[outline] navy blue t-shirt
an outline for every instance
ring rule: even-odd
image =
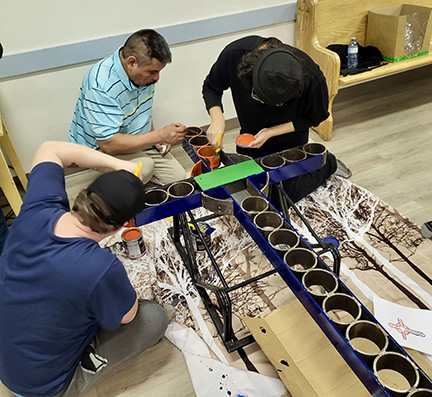
[[[136,294],[121,263],[109,250],[101,248],[95,241],[85,238],[60,238],[53,234],[54,227],[59,218],[70,209],[65,189],[63,169],[55,163],[47,162],[37,165],[31,172],[27,191],[19,216],[13,221],[0,263],[0,378],[9,389],[24,396],[50,396],[58,393],[67,387],[80,360],[83,350],[93,340],[100,328],[114,330],[120,326],[122,317],[132,308],[136,298]]]

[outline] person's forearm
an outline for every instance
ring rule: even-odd
[[[144,149],[149,148],[157,144],[164,143],[162,139],[162,135],[159,130],[155,130],[148,132],[134,135],[118,133],[112,138],[98,142],[100,149],[105,153],[113,155],[124,154],[129,154],[138,152]]]
[[[295,128],[292,122],[287,122],[289,123],[280,124],[272,127],[266,128],[261,129],[255,136],[255,140],[248,144],[248,148],[259,148],[266,142],[271,138],[281,135],[287,134],[293,132]]]
[[[268,129],[270,133],[270,137],[278,136],[281,135],[293,132],[295,131],[295,128],[292,122],[288,122],[288,123],[281,124],[271,127],[268,128]]]
[[[223,113],[221,107],[217,106],[213,106],[213,107],[209,109],[209,113],[211,120],[212,124],[214,122],[224,122],[224,118]]]
[[[95,168],[126,169],[130,168],[130,163],[116,158],[82,145],[66,142],[47,141],[40,146],[33,159],[32,168],[39,163],[48,161],[56,163],[65,168],[65,167],[76,166],[84,168]]]

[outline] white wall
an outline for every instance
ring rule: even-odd
[[[149,2],[129,1],[128,4],[136,4],[135,8],[127,9],[117,1],[108,7],[106,1],[78,1],[66,3],[54,0],[16,1],[8,4],[8,18],[2,18],[0,39],[5,48],[5,55],[25,52],[132,32],[145,27],[155,28],[222,15],[260,8],[262,2],[258,0],[246,0],[242,1],[222,0],[215,2],[190,0],[179,2],[168,0]],[[29,171],[32,157],[37,147],[45,140],[66,140],[76,100],[83,76],[94,62],[0,80],[0,110],[7,126],[16,150],[25,170]],[[266,36],[275,36],[290,44],[294,44],[295,23],[291,22],[260,29],[239,32],[208,39],[172,46],[173,60],[162,72],[156,91],[156,100],[154,108],[154,120],[156,128],[172,122],[180,122],[186,125],[202,125],[210,122],[201,97],[202,83],[210,67],[223,47],[234,39],[251,34]],[[234,118],[235,114],[229,95],[224,96],[226,118]],[[266,1],[266,6],[280,4],[280,0]],[[103,16],[98,12],[103,7]]]

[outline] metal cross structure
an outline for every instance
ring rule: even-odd
[[[350,305],[359,310],[357,315],[353,313],[353,317],[379,325],[376,320],[339,278],[340,266],[340,255],[335,245],[323,241],[315,232],[283,189],[282,182],[293,177],[319,169],[325,160],[325,153],[316,155],[271,169],[262,169],[262,159],[253,160],[236,154],[219,153],[223,167],[210,171],[209,164],[200,158],[192,146],[185,140],[182,146],[195,163],[201,161],[202,175],[182,181],[193,185],[193,192],[185,196],[147,207],[135,217],[135,225],[139,226],[169,217],[173,217],[173,226],[169,229],[170,235],[213,322],[222,341],[228,352],[241,349],[255,340],[251,334],[238,340],[232,330],[232,309],[230,293],[239,288],[274,274],[278,273],[371,394],[375,396],[402,395],[395,392],[380,382],[373,364],[365,363],[346,337],[344,329],[332,319],[324,309],[322,300],[310,292],[302,282],[302,275],[295,271],[270,244],[266,236],[241,208],[240,204],[243,199],[250,196],[263,197],[268,203],[269,210],[280,215],[283,221],[283,227],[294,230],[289,221],[289,209],[295,210],[317,243],[309,244],[299,235],[302,248],[313,253],[317,260],[315,268],[332,272],[337,281],[337,293],[333,297],[332,304],[350,313]],[[235,216],[273,266],[273,269],[236,285],[228,284],[199,226],[200,222],[228,214]],[[387,351],[397,353],[405,361],[393,364],[393,370],[399,371],[404,375],[404,368],[412,366],[416,376],[409,376],[410,390],[419,387],[432,389],[432,381],[387,332]],[[204,274],[201,274],[197,263],[194,245],[195,238],[199,239],[208,257],[219,282],[215,283],[209,282]],[[275,208],[266,196],[271,188],[279,194],[281,211]],[[213,212],[209,216],[196,220],[191,211],[199,207],[203,207]],[[327,252],[333,256],[333,270],[319,257]],[[211,294],[216,295],[217,305],[212,302]],[[348,308],[339,307],[339,302],[343,306],[348,299]],[[197,235],[192,236],[191,225]],[[169,185],[161,188],[168,192]],[[389,362],[385,356],[381,363]]]

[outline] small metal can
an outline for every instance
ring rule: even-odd
[[[121,234],[122,240],[127,254],[129,258],[134,259],[141,257],[145,252],[145,246],[143,238],[142,231],[138,228],[128,228]]]
[[[203,252],[205,251],[205,247],[199,236],[199,235],[195,230],[191,230],[192,238],[192,244],[195,251],[196,252]],[[210,247],[211,242],[211,238],[210,234],[203,234],[204,240],[207,246]]]

